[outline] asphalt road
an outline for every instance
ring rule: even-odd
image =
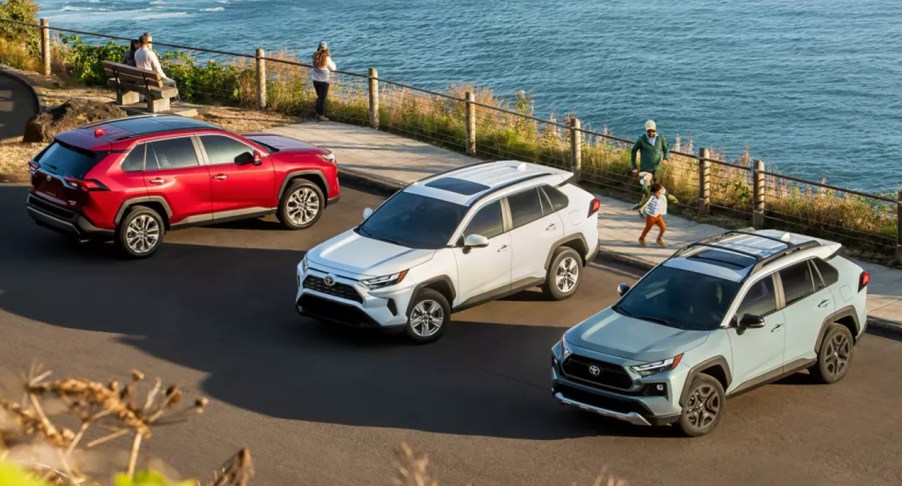
[[[157,255],[146,261],[121,261],[110,246],[80,247],[32,224],[24,209],[25,187],[0,186],[0,369],[20,371],[36,359],[58,373],[106,380],[137,368],[212,399],[205,413],[189,424],[158,429],[148,450],[183,473],[202,478],[240,446],[249,446],[256,461],[258,485],[391,484],[392,452],[403,440],[430,456],[430,468],[444,484],[589,484],[604,469],[637,484],[902,484],[902,479],[901,342],[870,335],[858,346],[850,375],[834,387],[811,385],[804,373],[729,400],[725,419],[713,434],[699,439],[682,439],[670,428],[638,428],[558,405],[549,393],[549,348],[565,329],[614,301],[616,283],[636,279],[632,272],[606,266],[591,268],[577,296],[567,302],[544,302],[532,291],[455,315],[456,322],[443,339],[429,346],[413,346],[396,337],[351,331],[302,319],[294,311],[295,265],[309,247],[358,222],[363,207],[377,205],[377,196],[346,189],[341,204],[329,209],[317,227],[303,232],[285,232],[268,220],[173,232]]]

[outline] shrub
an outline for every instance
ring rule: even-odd
[[[40,34],[38,29],[10,22],[0,22],[0,63],[16,68],[26,70],[34,70],[38,68],[40,52],[39,42]],[[33,0],[2,0],[0,4],[0,19],[31,23],[37,23],[36,17],[39,7]]]
[[[64,59],[65,68],[69,76],[78,83],[90,86],[96,86],[105,85],[106,81],[101,62],[105,60],[117,62],[121,61],[127,50],[126,46],[112,41],[102,44],[87,44],[79,37],[75,35],[65,35],[60,40],[63,47],[55,52]]]

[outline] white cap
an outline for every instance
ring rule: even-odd
[[[648,130],[656,130],[656,125],[654,121],[652,120],[648,120],[645,124],[645,129]]]

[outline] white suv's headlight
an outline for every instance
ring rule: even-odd
[[[671,358],[654,362],[646,363],[630,367],[636,372],[642,376],[646,376],[672,370],[678,365],[682,358],[683,354],[680,354]]]
[[[408,269],[400,272],[390,275],[366,279],[362,279],[361,281],[368,289],[373,290],[398,284],[404,279],[408,272]]]

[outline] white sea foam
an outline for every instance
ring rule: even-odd
[[[225,8],[223,7],[215,7],[213,8],[207,8],[201,9],[198,11],[205,12],[221,12],[225,10]]]
[[[181,11],[183,12],[167,12],[151,13],[151,14],[134,17],[134,20],[138,21],[142,21],[158,19],[187,17],[191,15],[187,12]]]

